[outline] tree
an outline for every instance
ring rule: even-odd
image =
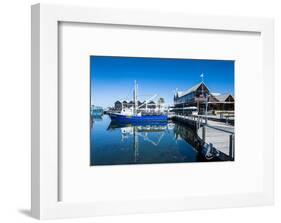
[[[158,100],[158,104],[164,104],[164,102],[165,102],[163,97],[160,97]]]
[[[164,102],[164,98],[160,97],[157,102],[158,106],[159,109],[163,107],[165,100]]]

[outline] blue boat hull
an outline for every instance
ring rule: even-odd
[[[147,122],[145,123],[154,122],[166,122],[168,119],[167,115],[153,115],[135,116],[127,116],[119,114],[109,114],[112,121],[116,121],[124,123],[140,123]]]

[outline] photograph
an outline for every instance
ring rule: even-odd
[[[234,129],[235,123],[235,60],[225,60],[167,58],[110,56],[90,55],[90,100],[89,104],[90,152],[90,166],[117,165],[144,164],[155,164],[208,162],[235,161],[235,133]]]

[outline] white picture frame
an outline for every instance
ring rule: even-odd
[[[194,15],[145,11],[114,9],[102,9],[83,7],[38,4],[32,6],[32,92],[32,159],[32,183],[31,211],[33,217],[41,219],[93,216],[170,211],[197,209],[266,205],[272,204],[274,200],[273,176],[274,156],[274,69],[274,62],[273,19],[265,18],[254,18],[219,16]],[[151,27],[157,27],[183,29],[230,31],[241,32],[253,32],[260,33],[262,46],[263,99],[265,97],[268,105],[263,107],[263,117],[261,117],[265,131],[263,137],[263,175],[262,190],[258,193],[209,196],[199,196],[176,198],[134,200],[94,202],[81,203],[60,201],[59,196],[60,187],[59,138],[59,90],[58,75],[59,71],[58,38],[58,26],[60,22],[88,23]]]

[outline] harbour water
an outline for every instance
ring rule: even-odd
[[[198,162],[213,161],[219,161],[219,158],[208,159],[201,148],[200,140],[195,130],[183,124],[171,121],[162,123],[158,123],[138,125],[128,124],[127,126],[112,122],[108,115],[103,115],[102,117],[92,118],[91,129],[90,133],[91,137],[90,166],[101,165],[111,165],[134,164],[172,163]]]

